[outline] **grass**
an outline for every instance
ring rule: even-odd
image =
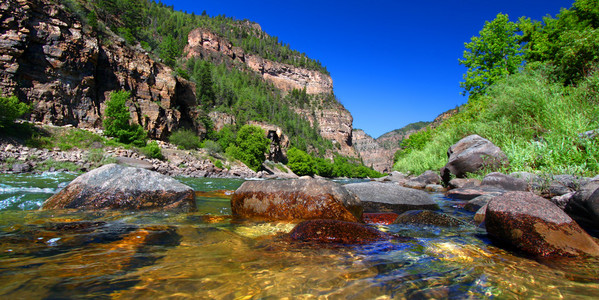
[[[430,140],[418,149],[410,148],[401,155],[394,166],[395,170],[415,174],[419,174],[427,170],[437,170],[444,166],[447,161],[447,149],[462,138],[472,134],[477,134],[491,141],[505,152],[510,162],[509,167],[502,170],[507,173],[517,171],[557,174],[570,174],[593,176],[599,173],[599,141],[595,138],[583,138],[578,134],[599,128],[599,97],[596,92],[599,74],[594,74],[576,87],[565,87],[550,81],[541,69],[528,69],[518,74],[512,75],[491,87],[487,95],[471,99],[459,112],[432,130]]]

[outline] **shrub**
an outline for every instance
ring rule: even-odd
[[[0,97],[0,131],[4,131],[6,127],[10,126],[16,119],[26,113],[30,110],[30,106],[24,103],[20,102],[16,96],[12,96],[10,97]]]
[[[265,160],[265,154],[268,149],[270,144],[270,140],[266,138],[266,134],[260,127],[249,125],[244,125],[239,131],[234,145],[229,146],[226,153],[241,161],[254,171],[258,171]]]
[[[310,155],[305,152],[294,147],[291,147],[287,152],[288,163],[287,166],[296,174],[300,176],[310,175],[310,176],[315,174],[315,161]]]
[[[161,149],[156,141],[151,141],[144,147],[140,149],[144,155],[145,155],[150,158],[153,158],[162,160],[165,158],[162,154]]]
[[[207,150],[207,151],[210,155],[214,155],[221,152],[222,150],[221,146],[217,142],[210,140],[206,140],[204,143],[203,148]]]
[[[189,150],[196,149],[200,147],[200,139],[195,132],[187,129],[178,129],[177,131],[173,132],[169,138],[169,141],[173,144],[177,145],[181,149]]]
[[[107,107],[105,111],[105,117],[103,122],[106,136],[115,137],[119,142],[127,144],[132,144],[139,147],[142,147],[146,145],[147,134],[139,124],[130,124],[131,116],[125,104],[131,94],[126,91],[115,91],[110,94],[110,100],[106,102]]]

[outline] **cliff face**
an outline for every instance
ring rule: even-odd
[[[289,92],[294,89],[302,90],[305,86],[308,94],[328,94],[333,92],[333,83],[331,77],[317,71],[294,67],[290,65],[267,60],[255,55],[245,53],[241,48],[233,46],[231,42],[203,28],[198,28],[191,31],[188,36],[188,44],[185,49],[188,58],[195,57],[203,57],[212,53],[219,53],[225,55],[234,61],[244,63],[252,70],[261,74],[266,81],[270,82],[276,87],[284,92]]]
[[[133,117],[133,121],[143,125],[153,138],[166,138],[172,129],[186,123],[201,130],[200,124],[194,124],[195,87],[188,81],[173,76],[170,68],[151,59],[143,50],[129,48],[117,36],[105,46],[75,18],[54,2],[42,0],[5,0],[0,5],[0,87],[4,96],[16,95],[22,100],[34,104],[30,120],[59,125],[71,124],[80,127],[100,127],[107,98],[111,91],[123,89],[131,91],[131,100],[127,102]]]
[[[375,170],[382,173],[390,172],[392,168],[393,158],[393,152],[382,147],[377,141],[360,129],[355,129],[353,132],[353,144],[360,157],[365,165],[371,167]]]
[[[283,93],[287,93],[294,89],[301,89],[305,87],[308,94],[331,94],[333,90],[333,85],[331,77],[322,73],[264,59],[258,56],[245,53],[240,47],[234,47],[231,42],[203,28],[198,28],[191,31],[188,37],[188,44],[184,50],[188,58],[196,57],[205,58],[214,54],[222,55],[236,63],[244,65],[250,70],[259,73],[263,79],[271,83]],[[312,124],[316,123],[322,136],[337,145],[338,152],[343,155],[356,157],[356,153],[352,146],[352,130],[353,116],[341,105],[329,105],[325,108],[319,109],[313,115],[312,110],[296,108],[296,112],[306,117]],[[219,123],[215,117],[212,122]]]

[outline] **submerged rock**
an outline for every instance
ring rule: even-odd
[[[506,244],[533,256],[571,256],[586,255],[599,256],[599,246],[594,241],[579,225],[560,209],[548,200],[527,192],[509,192],[492,200],[487,205],[485,221],[487,230],[492,239],[501,244]]]
[[[197,211],[193,189],[171,178],[149,170],[113,164],[109,164],[79,176],[62,190],[45,201],[42,207],[44,209],[71,209],[94,210],[116,209],[131,210],[166,210]]]
[[[355,222],[361,221],[362,215],[362,205],[359,198],[347,191],[342,185],[326,180],[306,178],[308,179],[252,181],[246,181],[236,190],[231,199],[231,205],[233,216],[240,218],[260,219],[269,221],[282,220],[334,219]]]
[[[452,174],[459,178],[463,178],[469,173],[474,173],[484,168],[489,168],[494,169],[508,162],[507,156],[501,149],[488,140],[476,135],[471,135],[462,139],[448,149],[448,162],[441,170],[441,176],[445,184],[449,183]]]
[[[299,223],[290,233],[290,238],[293,240],[308,242],[330,243],[347,244],[363,244],[390,239],[395,237],[391,235],[364,224],[334,220],[309,220]]]
[[[392,223],[397,224],[408,224],[431,225],[445,227],[453,227],[465,224],[465,223],[457,219],[442,213],[434,211],[426,210],[410,210],[412,211],[407,211],[398,216],[398,218]]]
[[[370,212],[392,211],[397,213],[401,213],[405,211],[417,209],[428,210],[437,210],[439,207],[429,194],[423,191],[402,187],[397,184],[374,182],[358,183],[348,184],[344,187],[357,195],[363,203],[365,211]]]
[[[397,218],[399,215],[395,213],[391,212],[386,212],[384,213],[364,213],[363,216],[363,221],[367,224],[388,225],[392,224]]]

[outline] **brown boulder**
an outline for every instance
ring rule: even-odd
[[[586,255],[599,256],[599,247],[589,235],[574,221],[564,212],[548,200],[527,192],[509,192],[493,199],[488,203],[485,220],[488,233],[496,242],[508,245],[533,256],[571,256]]]
[[[528,183],[523,179],[514,177],[497,172],[493,172],[486,175],[483,179],[481,185],[484,186],[494,187],[506,190],[507,191],[528,191]]]
[[[434,211],[426,210],[410,210],[412,211],[407,211],[398,216],[398,218],[392,223],[397,224],[410,224],[427,225],[431,225],[443,227],[453,227],[458,226],[466,224],[465,223],[453,217],[447,215],[443,213]]]
[[[363,220],[366,224],[387,225],[393,224],[393,223],[397,218],[399,215],[396,213],[390,212],[387,212],[383,213],[364,213],[363,216]]]
[[[197,211],[193,189],[181,183],[170,177],[151,171],[139,168],[128,167],[115,164],[109,164],[79,176],[62,190],[45,201],[42,207],[44,209],[72,209],[95,210],[115,209],[132,210],[168,210],[191,211]]]
[[[342,185],[327,180],[307,178],[307,179],[276,180],[256,181],[246,181],[236,190],[231,199],[232,214],[236,217],[258,219],[271,221],[280,220],[334,219],[355,222],[361,221],[362,215],[362,205],[359,199],[345,189]]]
[[[364,244],[391,239],[393,236],[364,224],[334,220],[309,220],[299,223],[290,233],[290,238],[293,240],[308,242],[347,244]]]

